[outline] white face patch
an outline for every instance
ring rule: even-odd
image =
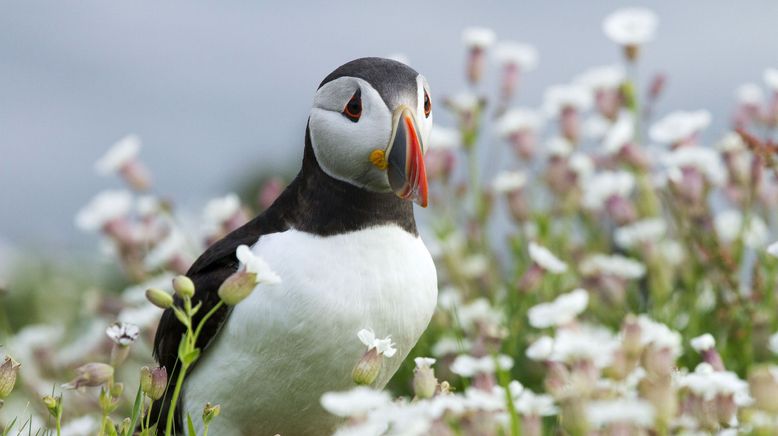
[[[379,168],[371,162],[370,157],[374,150],[385,150],[389,144],[394,126],[392,122],[393,112],[396,108],[389,108],[380,95],[366,80],[353,77],[341,77],[322,86],[316,93],[309,120],[311,141],[314,153],[319,164],[326,173],[336,179],[376,192],[391,192],[386,170]],[[424,94],[428,84],[420,74],[417,78],[417,101],[405,101],[398,103],[411,108],[414,112],[425,153],[427,148],[426,144],[432,124],[432,116],[424,117]],[[358,89],[361,94],[361,115],[356,122],[344,116],[343,111]]]

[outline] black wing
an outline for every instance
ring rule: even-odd
[[[194,306],[201,303],[202,307],[194,318],[194,325],[198,325],[200,318],[210,311],[220,300],[217,291],[224,280],[237,270],[238,262],[235,253],[238,246],[255,244],[262,235],[284,231],[289,227],[284,218],[285,214],[276,212],[284,209],[287,195],[283,195],[271,208],[209,247],[192,265],[186,275],[194,282],[196,291],[192,301]],[[168,387],[174,387],[178,374],[177,356],[179,343],[186,329],[178,320],[171,309],[166,309],[162,316],[156,334],[154,344],[154,355],[160,365],[166,368],[168,375]],[[224,305],[209,318],[203,327],[196,344],[199,349],[204,352],[216,337],[230,314],[232,308]],[[163,426],[168,416],[170,399],[173,389],[169,389],[160,401],[154,403],[151,413],[151,419]],[[182,418],[181,403],[180,399],[175,412],[175,428],[182,428]],[[180,298],[175,297],[175,304],[180,306],[182,302]]]

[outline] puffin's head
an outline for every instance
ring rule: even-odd
[[[342,65],[324,79],[317,90],[309,120],[310,140],[316,159],[321,167],[329,176],[370,191],[382,193],[392,192],[404,199],[411,199],[426,208],[428,188],[423,155],[432,124],[431,103],[428,84],[424,77],[403,63],[383,58],[361,58]]]

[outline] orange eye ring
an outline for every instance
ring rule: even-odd
[[[362,111],[361,90],[357,89],[356,91],[349,101],[345,106],[342,112],[344,116],[353,122],[356,122],[360,119]]]
[[[424,99],[424,113],[426,118],[428,118],[431,113],[431,101],[429,96],[427,92],[425,90]]]

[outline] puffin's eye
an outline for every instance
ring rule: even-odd
[[[431,101],[429,96],[427,92],[425,90],[424,101],[424,109],[425,117],[428,118],[431,112]]]
[[[342,114],[346,117],[353,122],[357,122],[360,118],[362,110],[361,94],[361,90],[358,88],[347,104],[343,110]]]

